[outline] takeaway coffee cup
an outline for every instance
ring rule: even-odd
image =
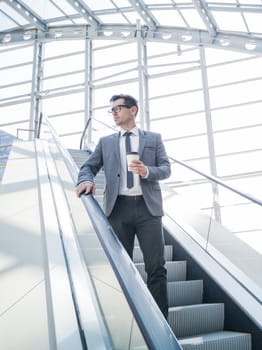
[[[138,152],[129,152],[131,153],[127,153],[127,160],[128,170],[131,171],[129,167],[129,164],[134,160],[139,160],[139,156]]]

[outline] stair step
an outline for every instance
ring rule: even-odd
[[[214,303],[212,304],[201,304],[182,306],[178,306],[169,308],[168,319],[170,326],[177,337],[183,337],[205,333],[219,331],[223,330],[224,324],[224,303]]]
[[[90,154],[89,152],[85,150],[69,149],[68,150],[72,157],[79,169],[83,163],[89,158]]]
[[[186,305],[201,304],[203,299],[203,281],[201,280],[189,280],[185,281],[181,281],[169,282],[167,286],[168,294],[168,301],[169,307]]]
[[[165,266],[167,270],[167,280],[168,282],[179,281],[185,281],[186,277],[186,261],[167,261],[165,265]],[[135,265],[140,273],[142,277],[145,282],[147,277],[145,270],[144,263],[135,263]]]
[[[134,249],[133,256],[133,260],[135,263],[139,263],[143,262],[143,257],[141,249],[137,246],[135,246]],[[164,250],[164,254],[166,262],[167,261],[172,261],[172,254],[173,250],[172,249],[172,245],[165,245]]]
[[[196,336],[192,336],[178,339],[180,344],[184,350],[244,350],[252,350],[251,341],[251,335],[246,333],[242,333],[227,331],[221,331],[219,332],[214,332],[210,333],[200,334]]]
[[[104,176],[104,172],[102,171],[101,171],[96,175],[95,179],[96,187],[101,187],[102,190],[104,187],[105,180]]]

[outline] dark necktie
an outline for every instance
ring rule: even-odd
[[[124,136],[126,137],[125,143],[126,145],[126,153],[130,153],[131,151],[130,134],[131,136],[132,132],[125,132]],[[132,188],[134,183],[133,175],[132,171],[128,171],[128,167],[127,169],[127,188]]]

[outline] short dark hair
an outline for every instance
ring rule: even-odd
[[[136,106],[137,110],[137,111],[136,115],[138,112],[138,102],[133,96],[126,94],[116,94],[118,95],[113,95],[110,99],[110,103],[115,101],[119,99],[124,99],[124,103],[128,106],[131,107]]]

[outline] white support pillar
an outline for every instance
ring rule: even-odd
[[[90,39],[86,39],[85,44],[85,121],[85,125],[88,120],[88,119],[92,117],[93,109],[93,82],[92,65],[93,61],[92,42]],[[87,134],[84,140],[84,145],[86,145],[86,143],[91,143],[92,139],[92,121],[91,119],[87,133]]]
[[[208,80],[207,76],[206,63],[204,47],[200,46],[199,49],[202,80],[203,87],[204,101],[205,108],[206,124],[207,129],[208,147],[209,159],[211,175],[217,176],[216,160],[214,142],[213,131],[211,113],[210,102],[208,88]],[[215,219],[219,222],[221,222],[221,216],[218,195],[218,191],[217,186],[215,183],[213,186],[214,204],[213,202],[214,207],[214,211]]]
[[[144,116],[145,124],[145,130],[150,130],[150,122],[149,103],[149,92],[148,75],[147,66],[148,68],[147,55],[147,46],[145,41],[143,42],[144,60],[144,68],[143,72],[144,82],[144,112],[145,118]]]
[[[139,98],[140,120],[140,125],[141,129],[149,130],[149,120],[148,99],[148,83],[146,71],[147,63],[146,59],[147,59],[146,45],[143,38],[142,33],[140,21],[138,19],[137,24],[137,49],[138,71],[139,93]]]
[[[38,120],[39,120],[40,103],[39,96],[41,83],[42,67],[42,62],[43,58],[42,56],[43,50],[43,46],[42,42],[35,40],[34,45],[33,59],[32,78],[31,94],[30,109],[29,130],[29,134],[28,139],[31,140],[36,137]]]

